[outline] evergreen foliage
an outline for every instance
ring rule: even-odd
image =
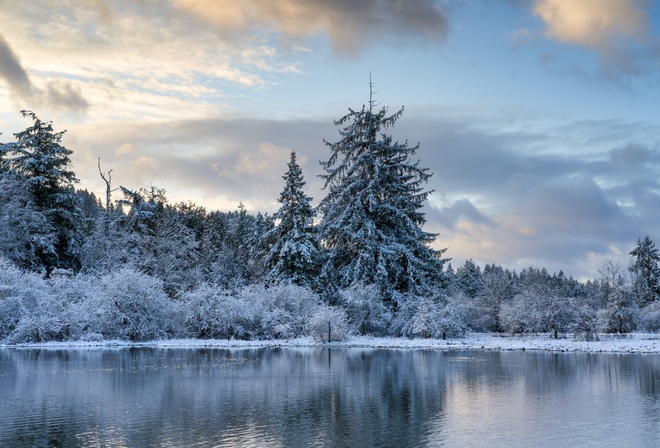
[[[80,248],[82,244],[80,229],[81,212],[78,206],[78,197],[75,192],[74,185],[78,180],[70,168],[72,151],[60,144],[65,131],[54,132],[51,122],[43,122],[33,112],[24,110],[21,115],[32,119],[33,125],[25,130],[15,134],[16,142],[5,144],[2,152],[10,156],[6,161],[8,169],[25,180],[36,209],[43,213],[55,233],[54,251],[37,249],[37,253],[49,274],[55,268],[80,269]]]
[[[303,188],[305,184],[301,168],[296,161],[296,152],[291,152],[287,173],[283,177],[286,183],[278,201],[282,205],[273,217],[280,222],[275,227],[264,235],[264,244],[268,247],[264,262],[269,270],[265,280],[270,284],[293,284],[317,288],[317,278],[321,260],[318,238],[313,223],[315,212],[311,205],[311,198],[304,193]]]
[[[645,236],[644,239],[638,239],[636,246],[629,254],[634,258],[630,268],[633,279],[633,290],[640,305],[646,305],[655,301],[660,297],[660,270],[657,265],[660,260],[660,254],[654,243],[649,236]]]
[[[469,297],[476,298],[482,289],[482,275],[480,267],[476,265],[472,259],[469,259],[465,261],[464,265],[460,267],[456,270],[457,284],[461,291]]]
[[[428,169],[419,167],[419,162],[410,161],[419,147],[393,141],[392,136],[384,133],[403,115],[403,108],[390,116],[384,106],[376,111],[374,99],[370,97],[369,106],[357,111],[349,108],[349,113],[334,123],[339,127],[340,140],[332,143],[325,141],[330,150],[329,160],[320,163],[325,173],[320,176],[328,193],[319,206],[322,216],[320,227],[321,241],[328,254],[322,270],[322,279],[326,285],[347,288],[360,283],[377,285],[386,300],[398,301],[406,294],[427,296],[433,294],[443,283],[441,252],[430,247],[436,236],[421,229],[426,220],[421,209],[430,192],[424,191],[423,186],[431,176]]]

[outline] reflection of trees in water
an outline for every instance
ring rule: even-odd
[[[0,387],[4,396],[9,396],[24,419],[5,426],[0,435],[0,445],[21,436],[27,445],[54,438],[66,446],[96,441],[107,445],[124,444],[134,446],[158,445],[164,443],[189,444],[195,441],[262,444],[288,446],[323,444],[335,446],[365,446],[375,443],[404,446],[418,445],[425,422],[439,415],[444,387],[444,368],[437,363],[437,353],[416,351],[299,349],[205,350],[123,349],[119,350],[53,351],[1,351],[3,365],[12,365],[6,371],[17,372],[0,377]]]
[[[429,431],[441,431],[451,406],[474,407],[502,399],[500,406],[513,405],[511,395],[523,392],[525,400],[539,400],[546,396],[566,397],[580,387],[632,390],[642,394],[648,411],[642,424],[651,428],[659,422],[660,357],[639,355],[602,355],[532,352],[443,352],[428,350],[331,349],[137,349],[107,350],[0,350],[0,392],[5,400],[0,406],[0,446],[20,440],[24,445],[68,445],[93,444],[142,446],[170,444],[179,445],[223,443],[230,445],[308,446],[313,445],[340,446],[422,446]]]

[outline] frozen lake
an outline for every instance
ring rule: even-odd
[[[95,349],[0,349],[0,446],[129,447],[164,446],[346,447],[387,446],[509,447],[606,446],[656,447],[660,445],[660,354],[632,354],[553,353],[537,351],[442,351],[418,349],[302,348],[216,349],[157,348]]]

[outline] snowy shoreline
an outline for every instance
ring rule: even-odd
[[[546,335],[508,335],[484,333],[471,333],[462,338],[442,340],[435,339],[377,338],[358,336],[330,343],[316,341],[309,337],[286,340],[254,340],[250,341],[215,339],[208,340],[196,339],[179,339],[136,342],[115,340],[105,341],[77,341],[0,345],[0,349],[52,349],[56,350],[79,349],[127,348],[134,347],[184,349],[211,348],[237,349],[270,348],[354,348],[399,349],[462,350],[512,351],[532,350],[558,352],[605,353],[633,353],[656,354],[660,353],[660,334],[648,333],[634,333],[626,335],[617,335],[601,334],[598,341],[582,341],[574,340],[571,334],[554,340]]]

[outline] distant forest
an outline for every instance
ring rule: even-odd
[[[61,144],[63,134],[28,110],[21,113],[33,124],[15,135],[15,141],[0,145],[0,342],[7,343],[120,339],[134,341],[170,338],[270,339],[309,336],[321,341],[336,340],[353,335],[441,338],[462,336],[466,331],[546,334],[592,340],[600,334],[660,330],[660,255],[649,237],[640,238],[631,250],[629,266],[604,260],[599,278],[584,282],[534,266],[516,272],[494,265],[477,266],[471,259],[455,269],[442,251],[431,248],[437,235],[424,231],[423,206],[430,192],[424,188],[431,173],[414,158],[418,147],[393,141],[386,131],[403,115],[403,108],[392,114],[372,101],[336,121],[340,138],[326,143],[329,158],[321,163],[325,196],[315,208],[306,194],[304,176],[293,152],[284,172],[278,211],[274,214],[249,214],[241,203],[233,212],[209,211],[193,203],[168,204],[166,192],[156,187],[136,189],[112,185],[112,170],[105,171],[99,158],[98,171],[107,188],[104,198],[76,188],[78,180],[71,166],[71,151]],[[122,200],[112,201],[114,191],[121,191]]]

